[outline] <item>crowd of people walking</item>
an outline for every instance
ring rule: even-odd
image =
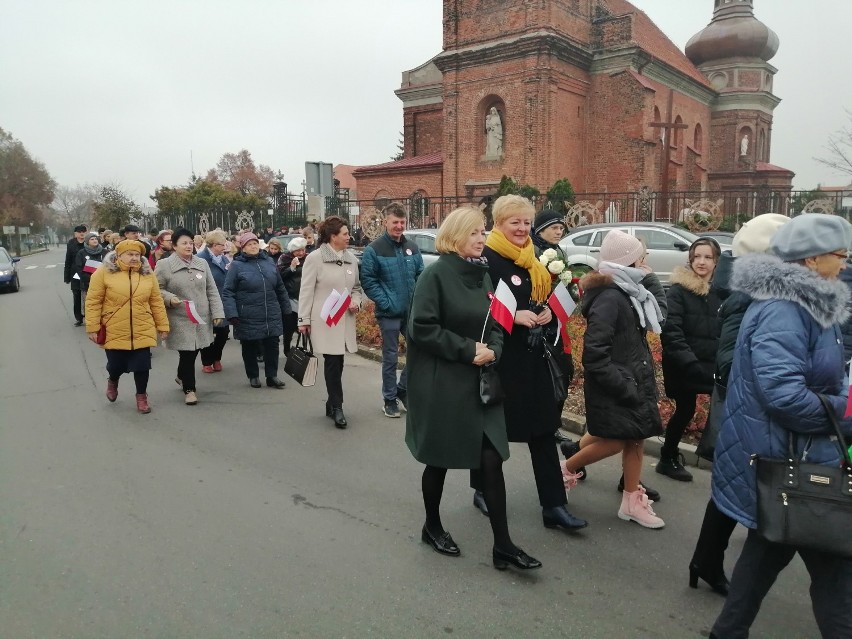
[[[845,372],[852,350],[852,323],[849,319],[851,277],[845,274],[852,227],[843,217],[819,214],[757,216],[741,226],[728,253],[712,238],[694,240],[666,290],[648,265],[646,247],[638,237],[614,228],[605,233],[596,269],[579,279],[579,313],[586,322],[581,359],[587,431],[578,442],[558,436],[567,386],[574,372],[571,344],[550,304],[568,279],[553,263],[567,262],[558,242],[566,231],[564,218],[552,210],[536,211],[527,199],[512,195],[498,198],[492,208],[493,229],[488,235],[481,207],[462,207],[447,215],[436,234],[437,261],[426,269],[416,244],[405,237],[407,212],[395,203],[383,210],[383,231],[365,249],[360,261],[351,249],[349,221],[333,215],[287,242],[246,231],[231,239],[219,229],[198,237],[187,229],[163,230],[140,239],[141,229],[128,224],[119,235],[77,227],[67,250],[64,276],[72,291],[74,320],[106,351],[107,400],[116,402],[121,375],[133,373],[137,411],[151,412],[147,394],[152,348],[160,341],[179,354],[176,379],[189,406],[199,402],[195,363],[200,352],[202,373],[222,371],[222,351],[231,334],[239,341],[248,385],[259,389],[261,362],[267,387],[284,389],[279,373],[279,343],[287,356],[297,332],[323,360],[327,415],[338,429],[347,428],[343,385],[344,355],[357,352],[356,314],[369,297],[382,335],[381,414],[392,419],[406,413],[405,442],[422,465],[423,541],[441,555],[458,556],[461,548],[444,525],[440,513],[447,470],[468,469],[475,507],[490,519],[494,568],[536,569],[543,564],[516,545],[509,532],[503,463],[509,458],[509,442],[527,443],[544,527],[575,533],[590,524],[567,509],[592,464],[618,454],[623,468],[617,517],[654,530],[666,526],[653,507],[662,497],[642,480],[645,439],[664,437],[656,473],[682,483],[692,480],[679,446],[700,396],[713,396],[704,447],[715,452],[711,494],[688,573],[691,588],[701,580],[727,599],[710,637],[744,638],[778,574],[798,552],[809,570],[814,613],[823,637],[852,637],[852,554],[766,539],[760,534],[755,459],[776,458],[839,467],[850,460],[840,442],[852,433],[852,419],[846,417],[849,380]],[[664,427],[648,333],[661,335],[663,388],[676,407]],[[729,540],[737,522],[749,529],[745,545],[729,580],[722,565]],[[401,343],[407,346],[406,366],[397,371]]]

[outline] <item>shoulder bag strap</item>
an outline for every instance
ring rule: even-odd
[[[841,449],[841,456],[847,468],[852,468],[852,459],[851,461],[847,443],[841,430],[833,408],[827,397],[822,394],[817,394],[828,414],[829,420],[833,427],[837,436],[837,441]]]

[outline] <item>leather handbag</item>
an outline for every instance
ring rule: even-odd
[[[300,334],[294,347],[290,351],[285,361],[284,371],[301,385],[307,387],[312,386],[316,383],[316,379],[318,364],[318,359],[313,353],[312,344],[310,338],[307,334]]]
[[[852,536],[848,527],[852,519],[852,463],[847,446],[830,403],[823,395],[819,395],[834,429],[841,452],[842,462],[839,467],[819,464],[805,463],[796,458],[792,431],[788,441],[788,455],[786,459],[775,459],[755,456],[751,459],[757,465],[757,533],[770,542],[819,551],[852,559]]]
[[[555,347],[550,345],[546,340],[542,341],[543,347],[543,356],[546,360],[551,380],[553,396],[556,403],[560,406],[566,401],[568,394],[568,388],[569,382],[558,362],[554,351]]]
[[[99,329],[96,334],[95,343],[99,345],[104,345],[106,341],[106,324],[101,324]]]
[[[504,398],[504,392],[495,364],[491,363],[480,367],[479,372],[479,390],[481,403],[486,406],[498,405]]]
[[[712,462],[714,460],[715,448],[724,415],[726,392],[725,387],[716,384],[712,394],[708,414],[701,438],[696,448],[696,455],[704,459]]]

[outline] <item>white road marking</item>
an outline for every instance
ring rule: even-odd
[[[26,270],[30,270],[38,268],[38,265],[33,265],[35,266],[28,266],[24,269]]]
[[[54,264],[52,265],[46,265],[45,268],[55,268],[58,266]]]

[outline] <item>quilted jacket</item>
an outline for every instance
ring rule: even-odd
[[[754,299],[744,316],[737,341],[726,400],[726,411],[716,448],[712,480],[712,498],[721,511],[749,528],[756,528],[756,467],[751,463],[752,455],[776,458],[786,457],[789,434],[793,434],[794,448],[798,458],[812,463],[839,465],[840,449],[830,438],[833,429],[817,394],[826,394],[846,436],[852,434],[852,420],[843,419],[848,392],[839,324],[847,319],[850,294],[846,284],[838,280],[827,280],[801,265],[781,262],[777,257],[760,254],[740,257],[736,260],[731,287]]]
[[[375,317],[403,318],[407,316],[414,290],[416,281],[424,267],[422,256],[416,244],[402,236],[400,242],[394,242],[386,232],[365,248],[360,268],[361,284],[365,293],[375,304]]]

